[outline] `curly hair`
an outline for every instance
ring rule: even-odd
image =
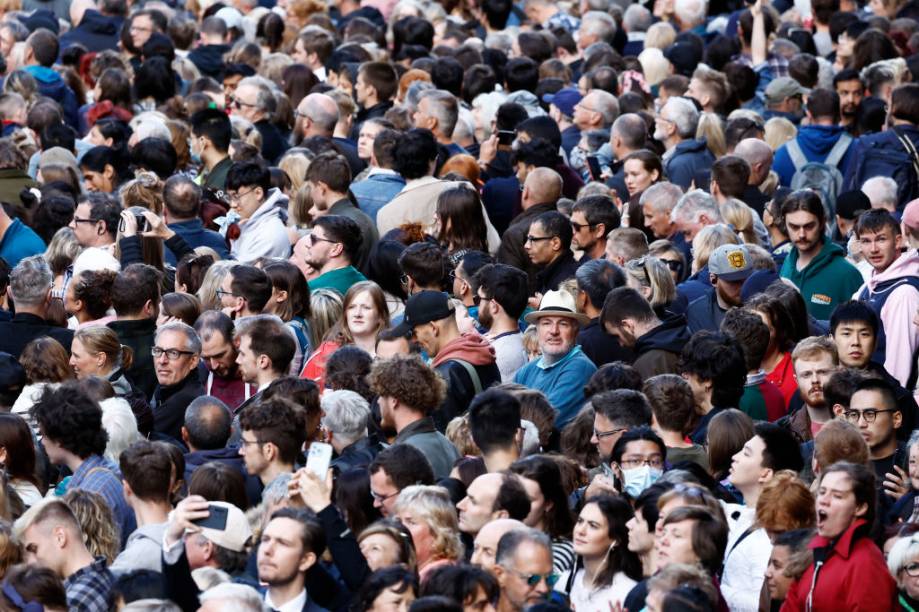
[[[376,362],[368,378],[371,388],[376,395],[396,398],[405,405],[428,414],[442,404],[446,394],[446,383],[441,376],[423,362],[416,356],[397,356],[390,359]]]
[[[106,312],[112,307],[112,288],[117,274],[110,270],[86,270],[79,274],[78,278],[73,281],[73,290],[74,298],[81,301],[84,308],[92,320],[99,319],[105,316]]]
[[[325,383],[327,388],[333,390],[350,390],[357,393],[369,402],[373,402],[374,394],[367,381],[367,377],[371,370],[373,360],[367,352],[355,345],[347,345],[338,349],[330,355],[326,363]]]
[[[105,452],[108,436],[102,425],[102,411],[100,406],[84,389],[77,381],[68,381],[53,389],[47,388],[32,409],[32,415],[43,434],[65,449],[84,459],[92,454],[101,455]]]
[[[14,537],[11,523],[4,521],[0,521],[0,576],[6,577],[9,569],[13,566],[21,562],[22,552],[18,542]]]
[[[294,404],[279,397],[255,403],[245,408],[240,416],[240,428],[245,431],[256,432],[260,439],[273,444],[278,448],[281,461],[288,463],[294,462],[305,440],[306,425],[304,411]]]
[[[459,560],[463,558],[464,546],[460,538],[457,513],[455,506],[452,502],[446,489],[433,485],[413,485],[405,488],[400,492],[394,507],[394,514],[399,515],[405,512],[411,512],[417,521],[426,524],[433,536],[431,547],[431,559],[442,559]]]
[[[69,365],[69,357],[66,349],[56,340],[47,336],[44,336],[31,341],[26,345],[21,354],[19,361],[26,373],[27,379],[30,383],[45,382],[57,383],[73,378],[73,373]]]
[[[85,543],[91,554],[95,557],[102,556],[106,558],[108,564],[111,564],[120,552],[120,534],[112,511],[103,497],[97,493],[81,489],[70,489],[62,499],[70,508],[79,522]]]

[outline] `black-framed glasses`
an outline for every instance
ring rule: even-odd
[[[232,291],[228,291],[220,289],[215,290],[215,294],[218,300],[222,299],[223,296],[237,297]]]
[[[683,269],[683,262],[679,260],[665,259],[660,259],[670,270],[674,272],[681,273]]]
[[[543,241],[550,240],[556,236],[545,236],[541,237],[537,236],[527,235],[526,238],[526,242],[534,243]]]
[[[581,224],[576,222],[572,220],[570,224],[572,228],[575,232],[579,232],[582,228],[591,228],[596,227],[599,223],[591,223]]]
[[[75,224],[84,223],[96,223],[99,221],[98,220],[90,218],[85,218],[85,219],[77,217],[78,216],[73,216],[71,221]]]
[[[865,422],[869,424],[874,423],[879,413],[890,413],[898,411],[897,409],[876,409],[870,408],[865,410],[848,409],[843,412],[844,418],[849,422],[853,424],[857,424],[861,418],[864,418]]]
[[[626,428],[618,428],[610,430],[604,431],[599,431],[594,428],[593,430],[593,434],[598,440],[618,434],[623,432],[627,430]]]
[[[338,241],[325,238],[318,236],[314,233],[309,233],[309,241],[311,246],[315,246],[317,242],[323,242],[334,243],[332,244],[338,243]]]
[[[241,101],[237,98],[234,97],[231,102],[231,103],[237,110],[244,106],[249,107],[256,107],[257,104],[248,103]]]
[[[227,199],[231,202],[237,202],[241,200],[245,196],[253,192],[258,187],[254,187],[246,192],[238,192],[234,194],[227,193]]]
[[[654,456],[643,458],[639,457],[635,457],[628,459],[622,459],[620,463],[621,468],[630,469],[641,467],[645,465],[657,469],[663,467],[664,459],[659,455],[654,455]]]
[[[164,349],[160,347],[152,347],[151,353],[155,360],[165,355],[169,361],[174,361],[183,356],[194,355],[195,353],[191,351],[187,351],[176,349]]]
[[[505,567],[506,570],[516,575],[525,581],[529,587],[534,587],[544,580],[549,588],[552,589],[559,579],[559,574],[552,572],[545,574],[526,574],[510,568]]]
[[[256,445],[261,446],[267,443],[266,441],[258,440],[259,439],[253,440],[246,440],[245,438],[241,438],[240,441],[241,444],[244,448],[252,445]]]
[[[378,493],[371,489],[370,492],[373,500],[383,503],[387,500],[398,495],[400,493],[398,492],[386,495],[382,495]]]

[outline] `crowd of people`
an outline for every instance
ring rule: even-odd
[[[913,0],[657,0],[653,2],[513,0],[0,0],[0,611],[287,612],[754,612],[919,611],[919,1]]]

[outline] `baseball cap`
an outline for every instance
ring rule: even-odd
[[[545,94],[542,98],[543,102],[550,104],[554,104],[564,115],[569,117],[573,116],[574,108],[582,99],[580,92],[577,88],[564,88],[553,94]]]
[[[919,228],[919,199],[916,199],[907,204],[903,211],[901,220],[908,230],[915,231]]]
[[[690,77],[702,59],[702,55],[699,51],[696,46],[688,42],[680,42],[670,46],[664,51],[664,55],[669,62],[673,65],[675,73]]]
[[[837,197],[836,208],[836,213],[842,218],[851,221],[857,219],[859,215],[871,209],[870,201],[866,194],[860,190],[852,190],[841,194]]]
[[[767,104],[772,104],[779,103],[787,98],[799,95],[805,95],[811,92],[802,86],[794,79],[790,77],[780,77],[772,80],[766,88],[765,93],[765,97]]]
[[[251,529],[243,511],[236,506],[227,502],[211,501],[209,505],[224,507],[228,510],[226,526],[223,530],[201,527],[201,534],[211,542],[224,548],[238,552],[244,552],[246,544],[252,535]]]
[[[392,332],[403,337],[409,334],[412,330],[416,326],[454,316],[454,309],[446,292],[425,290],[411,296],[406,303],[403,320]]]
[[[711,254],[708,264],[709,271],[720,279],[731,282],[746,280],[753,273],[752,262],[748,249],[743,245],[727,244],[719,247]]]

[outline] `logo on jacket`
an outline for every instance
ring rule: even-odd
[[[816,293],[811,295],[811,302],[816,304],[825,305],[830,305],[832,302],[832,297],[822,294]]]

